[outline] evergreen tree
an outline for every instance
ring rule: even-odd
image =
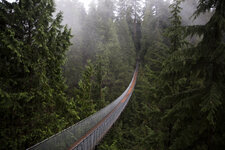
[[[62,75],[61,65],[64,63],[65,53],[69,46],[71,34],[69,29],[61,25],[62,17],[61,13],[58,14],[54,20],[52,15],[55,10],[53,0],[21,0],[12,4],[4,0],[0,2],[0,16],[1,20],[0,43],[0,96],[1,104],[0,113],[2,117],[0,121],[1,131],[0,137],[1,149],[23,149],[32,145],[40,141],[61,130],[78,118],[75,110],[73,110],[73,102],[67,100],[64,93],[65,87]]]
[[[83,119],[89,116],[95,112],[95,107],[94,102],[92,98],[92,90],[94,82],[93,80],[94,72],[94,67],[90,60],[89,60],[82,75],[82,77],[78,84],[78,89],[75,89],[75,97],[76,95],[75,102],[76,106],[79,113],[80,118]]]
[[[152,18],[147,18],[151,16],[146,15],[144,17],[146,24],[143,23],[142,29],[145,28],[145,29],[152,28],[152,31],[158,30],[159,37],[155,39],[156,35],[151,32],[146,33],[142,32],[147,36],[141,38],[153,39],[154,41],[149,44],[146,51],[149,53],[145,57],[149,65],[144,65],[139,68],[139,74],[137,83],[134,94],[121,118],[110,133],[104,140],[102,144],[99,149],[114,149],[112,148],[119,149],[158,149],[158,139],[157,135],[158,123],[160,120],[160,112],[159,108],[156,102],[161,97],[157,95],[163,95],[161,91],[163,91],[160,86],[158,80],[162,66],[163,62],[165,59],[168,47],[163,43],[164,41],[162,34],[163,32],[163,27],[159,26],[153,26],[154,22],[149,21],[155,19],[158,17],[152,15]],[[123,17],[121,15],[118,19],[118,21],[121,21]],[[150,65],[155,66],[155,68],[149,67]],[[152,8],[151,10],[149,6],[150,11],[146,9],[146,11],[151,12]],[[163,20],[157,19],[162,22],[167,20]],[[119,129],[120,133],[116,133]],[[117,138],[122,139],[117,141]],[[121,38],[121,33],[119,38]]]
[[[161,126],[161,130],[159,133],[161,148],[164,149],[168,149],[171,145],[173,139],[172,138],[173,135],[172,132],[174,125],[174,124],[173,120],[169,120],[164,116],[166,116],[168,112],[167,110],[173,108],[176,102],[176,98],[170,101],[165,101],[165,97],[169,95],[174,95],[178,94],[183,83],[188,80],[185,78],[177,78],[175,81],[174,77],[176,73],[170,70],[168,66],[172,66],[177,62],[176,58],[179,57],[179,54],[182,53],[182,49],[183,49],[185,44],[184,37],[184,29],[181,25],[182,23],[182,19],[180,15],[180,13],[182,9],[180,6],[182,1],[180,0],[176,0],[171,4],[169,8],[171,9],[171,15],[170,20],[171,24],[166,34],[167,36],[170,40],[170,46],[167,59],[164,61],[164,65],[162,70],[160,79],[161,81],[162,79],[163,83],[162,85],[166,88],[164,90],[164,94],[161,98],[161,103],[160,107],[162,114],[161,113],[162,121],[158,124]],[[171,78],[167,78],[168,73],[169,74]]]
[[[118,38],[116,25],[113,21],[114,15],[114,5],[113,1],[109,0],[101,0],[103,1],[99,1],[97,9],[97,16],[98,14],[97,22],[98,26],[96,31],[99,38],[97,42],[96,43],[97,47],[96,54],[96,58],[101,58],[99,59],[101,66],[102,71],[102,76],[101,87],[107,91],[106,96],[108,101],[112,101],[113,100],[122,92],[116,84],[117,84],[116,80],[118,79],[120,71],[120,67],[118,67],[122,65],[122,56],[120,44]],[[117,93],[118,95],[115,94]]]
[[[179,92],[175,94],[167,96],[167,101],[173,101],[174,105],[169,109],[167,111],[164,118],[169,122],[173,123],[172,136],[172,142],[169,148],[172,149],[224,149],[224,143],[222,142],[225,136],[218,133],[224,133],[224,122],[222,118],[224,114],[223,108],[224,104],[224,54],[224,48],[223,35],[225,27],[224,24],[224,11],[225,5],[224,1],[219,0],[217,1],[212,1],[200,0],[196,11],[194,15],[195,18],[201,14],[214,8],[214,13],[208,22],[204,25],[196,25],[188,27],[187,30],[190,35],[198,34],[198,35],[202,36],[202,40],[198,43],[196,47],[187,49],[176,55],[174,63],[169,66],[167,79],[170,78],[174,81],[178,80],[182,78],[186,78],[188,84],[184,84],[184,88],[179,88]]]
[[[142,60],[145,64],[149,64],[153,65],[154,62],[150,60],[153,58],[162,56],[161,60],[165,58],[166,55],[164,54],[166,50],[164,49],[167,49],[166,46],[169,42],[168,41],[164,36],[165,29],[167,28],[169,23],[168,18],[168,3],[165,2],[161,4],[158,3],[160,2],[150,1],[146,1],[145,6],[146,4],[145,8],[143,20],[142,31],[141,45],[142,45],[140,54],[141,62]],[[161,65],[157,64],[156,65],[149,67],[154,70],[158,67]],[[157,12],[153,8],[157,7],[156,6],[160,8]],[[156,56],[152,56],[150,55],[154,55],[159,52],[160,53],[162,53]]]
[[[99,55],[98,54],[95,64],[95,79],[94,77],[95,83],[94,81],[92,93],[93,93],[93,98],[95,101],[96,105],[96,109],[99,110],[105,106],[106,104],[106,102],[105,101],[108,87],[103,85],[103,82],[106,78],[107,73],[108,69],[108,57],[107,59],[103,58],[105,56]]]
[[[127,63],[125,64],[131,67],[136,63],[134,61],[136,56],[135,51],[135,46],[133,41],[132,40],[132,35],[129,29],[128,20],[127,12],[128,8],[128,4],[127,0],[119,0],[117,4],[118,9],[117,11],[118,13],[116,25],[117,25],[117,33],[120,44],[123,60],[124,63]],[[132,67],[130,71],[133,71],[133,67]]]
[[[135,47],[137,55],[140,50],[141,46],[140,42],[141,36],[141,25],[142,11],[142,7],[141,0],[127,0],[126,12],[126,19],[130,30]]]
[[[66,84],[68,85],[68,89],[67,91],[68,95],[73,95],[73,88],[78,85],[78,81],[80,80],[81,74],[83,69],[87,63],[87,59],[91,59],[89,55],[91,55],[86,52],[88,50],[85,46],[86,41],[85,37],[87,14],[86,14],[84,6],[77,0],[70,1],[66,0],[59,0],[61,1],[56,1],[56,9],[62,11],[63,11],[63,16],[64,18],[62,22],[64,24],[68,24],[71,29],[71,33],[73,36],[70,40],[72,44],[66,56],[67,60],[63,68],[64,70],[64,75],[66,79]]]

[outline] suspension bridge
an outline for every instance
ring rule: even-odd
[[[138,65],[137,63],[136,68],[131,81],[129,85],[125,91],[115,100],[111,103],[94,114],[86,118],[66,129],[35,145],[27,149],[28,150],[91,150],[95,148],[95,147],[109,130],[119,117],[122,112],[125,108],[133,92],[136,82],[138,71]]]

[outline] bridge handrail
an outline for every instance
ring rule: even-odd
[[[39,149],[69,149],[67,148],[74,149],[79,149],[78,147],[83,141],[87,139],[87,136],[91,136],[89,135],[96,132],[97,135],[98,128],[100,122],[105,123],[103,120],[105,121],[111,117],[112,117],[110,123],[102,133],[104,135],[99,135],[98,138],[98,142],[95,138],[95,143],[93,143],[94,139],[89,146],[89,148],[82,148],[85,149],[92,149],[99,141],[110,128],[112,125],[116,120],[125,107],[129,99],[132,94],[133,89],[136,82],[137,73],[138,69],[138,64],[137,66],[132,79],[127,89],[118,98],[108,105],[92,115],[67,128],[60,132],[29,148],[28,149],[28,150]],[[122,105],[120,105],[121,101],[124,101]],[[112,116],[115,112],[115,117],[113,118]]]

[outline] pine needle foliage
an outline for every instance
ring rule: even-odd
[[[162,102],[168,102],[173,103],[171,107],[166,109],[163,119],[165,124],[173,124],[170,130],[171,144],[164,148],[175,149],[220,149],[224,147],[224,143],[219,141],[224,138],[224,135],[217,134],[224,132],[224,121],[220,120],[222,114],[224,115],[223,109],[224,103],[224,61],[225,57],[224,40],[223,42],[225,25],[224,24],[224,10],[225,6],[223,1],[200,0],[196,11],[193,16],[196,18],[201,14],[207,11],[214,11],[213,15],[205,25],[196,25],[187,27],[187,34],[192,36],[197,34],[203,38],[197,45],[198,46],[192,48],[182,47],[185,50],[180,50],[173,52],[168,62],[173,62],[166,66],[164,72],[166,76],[167,80],[170,80],[178,86],[172,88],[175,92],[166,96]],[[179,84],[180,81],[183,84]]]
[[[71,36],[70,31],[67,27],[61,25],[62,17],[61,13],[57,14],[54,19],[52,14],[55,10],[53,0],[22,0],[10,3],[5,0],[0,2],[0,19],[1,21],[0,40],[0,104],[1,102],[0,111],[1,116],[0,123],[1,128],[0,137],[0,141],[1,149],[24,149],[58,132],[76,120],[78,116],[73,107],[74,103],[70,100],[68,100],[64,92],[66,88],[62,74],[61,66],[63,65],[65,58],[65,53],[70,45],[70,40]]]

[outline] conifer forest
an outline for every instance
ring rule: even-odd
[[[136,64],[139,64],[138,74],[134,92],[123,112],[104,137],[94,149],[99,150],[225,150],[225,0],[91,0],[86,6],[87,0],[0,0],[0,150],[21,150],[26,149],[58,133],[104,108],[122,94],[128,86],[132,78]]]

